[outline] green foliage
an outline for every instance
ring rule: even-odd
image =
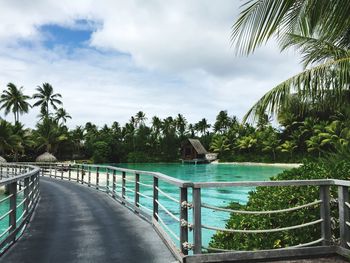
[[[98,141],[94,143],[93,148],[94,149],[92,158],[95,164],[96,163],[106,163],[108,162],[108,158],[110,154],[110,148],[108,144],[106,142],[102,141]]]
[[[217,248],[239,250],[244,250],[267,249],[285,247],[306,243],[320,238],[320,230],[319,226],[310,226],[299,229],[273,233],[255,234],[246,234],[217,232],[213,237],[210,243],[211,247]],[[254,211],[275,210],[283,209],[297,206],[312,202],[319,199],[319,187],[304,186],[300,187],[257,187],[256,190],[249,193],[249,200],[246,205],[241,205],[233,202],[229,207],[233,209],[238,209]],[[226,224],[226,228],[235,229],[267,229],[283,227],[301,224],[319,219],[319,205],[290,212],[267,215],[254,215],[232,214]],[[333,178],[346,180],[350,180],[350,162],[345,160],[332,162],[328,157],[326,162],[308,162],[300,167],[285,171],[275,177],[271,178],[273,180],[297,180]],[[337,203],[331,203],[332,215],[337,217]],[[331,198],[336,198],[337,194],[337,188],[331,188]],[[337,234],[337,225],[333,225],[333,233]]]

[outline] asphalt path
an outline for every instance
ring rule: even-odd
[[[33,218],[22,237],[0,258],[0,262],[43,263],[94,262],[157,262],[161,263],[174,262],[174,258],[150,224],[138,217],[134,213],[101,192],[70,182],[40,177],[41,198]]]

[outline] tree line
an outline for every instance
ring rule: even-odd
[[[265,114],[260,116],[254,125],[239,121],[237,117],[231,116],[224,110],[219,112],[214,123],[210,124],[205,117],[195,123],[189,123],[183,115],[179,114],[174,117],[170,116],[164,119],[154,116],[148,119],[145,113],[141,111],[130,117],[129,121],[122,126],[116,121],[109,126],[105,125],[100,127],[90,122],[72,129],[67,128],[66,123],[71,117],[62,106],[62,95],[54,92],[53,88],[48,82],[37,87],[36,93],[31,96],[25,95],[22,87],[18,88],[10,82],[0,96],[0,109],[4,110],[5,115],[12,113],[14,117],[14,123],[0,120],[0,154],[10,161],[33,161],[35,157],[44,152],[49,152],[55,155],[59,160],[91,160],[96,163],[139,162],[173,162],[179,160],[181,143],[188,138],[198,138],[207,150],[217,153],[221,161],[297,162],[307,158],[317,158],[327,153],[348,147],[350,136],[349,114],[347,105],[341,109],[336,109],[324,105],[323,101],[301,102],[295,97],[291,99],[291,103],[279,110],[278,119],[280,126],[276,127],[271,124],[271,119]],[[40,113],[34,129],[25,128],[20,121],[20,116],[28,112],[33,107],[40,107]],[[34,100],[33,105],[28,102]]]

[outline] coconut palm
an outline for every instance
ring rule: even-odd
[[[62,101],[58,98],[62,98],[61,94],[57,93],[54,93],[53,88],[49,83],[43,83],[41,88],[39,85],[35,91],[39,92],[33,95],[33,99],[37,99],[37,102],[32,106],[40,106],[41,108],[41,114],[47,117],[49,116],[49,108],[50,104],[52,106],[54,110],[57,110],[57,105],[62,105]]]
[[[2,96],[1,94],[0,101],[1,105],[0,109],[5,109],[5,115],[6,115],[10,112],[14,113],[14,117],[15,123],[19,122],[19,116],[23,114],[28,112],[31,106],[27,101],[30,97],[26,95],[23,94],[22,87],[18,89],[13,83],[8,83],[7,88],[8,86],[8,89],[3,91]]]
[[[230,126],[231,120],[230,122],[230,118],[228,115],[227,111],[220,111],[216,118],[216,121],[214,125],[214,131],[216,132],[220,132],[221,134],[225,133]]]
[[[207,120],[204,118],[196,124],[195,125],[196,129],[203,135],[207,134],[208,130],[211,126],[212,125],[208,124]]]
[[[294,141],[288,140],[286,141],[277,148],[282,152],[285,152],[290,154],[291,160],[293,157],[293,153],[297,147],[296,143]]]
[[[175,125],[181,139],[184,137],[186,131],[187,121],[185,117],[181,114],[178,114],[176,118],[175,119]]]
[[[37,149],[41,149],[45,148],[46,152],[51,153],[55,153],[59,144],[68,139],[67,135],[62,127],[58,126],[57,122],[49,118],[45,118],[42,122],[37,124],[37,128],[33,135],[37,144]]]
[[[291,0],[252,0],[245,3],[238,19],[234,25],[232,35],[233,42],[239,54],[250,54],[259,46],[272,38],[277,37],[282,49],[294,47],[303,54],[302,61],[305,67],[303,72],[279,84],[263,96],[248,112],[244,120],[251,116],[256,117],[266,113],[276,114],[281,107],[289,102],[290,94],[296,94],[301,101],[320,100],[325,102],[324,97],[327,93],[332,92],[336,100],[335,105],[342,101],[342,90],[349,90],[350,53],[349,49],[350,15],[350,1],[329,1],[307,0],[303,1]]]
[[[147,119],[144,112],[142,111],[138,111],[140,112],[137,112],[134,119],[135,120],[135,124],[136,128],[137,126],[141,126],[145,125],[145,122]]]
[[[230,144],[226,136],[222,135],[219,135],[214,137],[212,142],[210,146],[210,149],[214,152],[219,154],[219,156],[221,156],[226,152],[230,150]]]
[[[4,154],[5,152],[9,152],[13,153],[21,148],[21,140],[19,136],[15,134],[14,133],[13,128],[10,123],[9,123],[4,120],[0,120],[0,154]]]
[[[67,122],[67,119],[72,119],[72,117],[68,114],[64,108],[60,108],[58,109],[57,110],[55,115],[55,119],[58,123],[61,119],[63,124]]]

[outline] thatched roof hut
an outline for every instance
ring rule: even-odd
[[[46,152],[42,154],[36,158],[36,162],[56,162],[57,160],[55,156],[47,152]]]
[[[207,151],[198,139],[188,139],[182,143],[181,148],[181,152],[182,160],[205,159],[205,154],[207,154]]]
[[[4,158],[0,156],[0,163],[6,163],[7,162],[5,158],[4,160]]]

